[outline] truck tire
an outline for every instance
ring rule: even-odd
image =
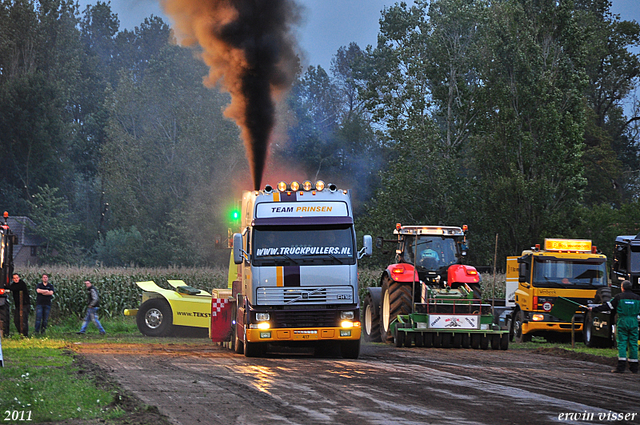
[[[365,340],[372,342],[381,342],[380,327],[380,314],[373,301],[372,295],[368,293],[365,297],[363,303],[363,312],[364,325],[363,327]]]
[[[253,343],[246,341],[244,343],[244,353],[245,357],[260,357],[263,355],[265,350],[264,343]]]
[[[586,346],[592,348],[608,348],[613,345],[611,340],[606,338],[594,336],[593,333],[593,313],[589,311],[584,317],[583,330],[583,341]]]
[[[344,341],[340,344],[340,348],[341,356],[346,359],[356,359],[359,357],[360,345],[360,340],[353,341]]]
[[[401,314],[405,315],[411,313],[412,293],[412,286],[405,283],[396,282],[386,277],[383,280],[380,313],[380,336],[382,342],[391,342],[393,339],[393,335],[390,329],[390,324],[397,316]]]
[[[611,300],[612,296],[611,288],[609,287],[602,287],[597,290],[595,295],[594,298],[594,303],[598,304],[602,304],[607,302]]]
[[[173,317],[171,308],[166,300],[158,298],[154,298],[146,301],[141,305],[136,316],[136,320],[138,328],[143,335],[156,337],[159,336],[169,336],[173,329],[172,321]]]
[[[514,337],[516,342],[527,342],[531,341],[531,334],[523,334],[522,327],[523,322],[524,324],[524,314],[520,309],[516,314],[515,319],[513,323],[513,331]]]

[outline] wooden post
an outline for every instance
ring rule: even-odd
[[[19,296],[19,315],[20,333],[24,335],[24,329],[23,308],[23,301],[24,291],[20,291]]]
[[[572,315],[571,330],[571,339],[572,349],[575,348],[575,312],[573,316]]]

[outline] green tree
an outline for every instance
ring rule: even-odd
[[[38,192],[33,195],[29,203],[31,209],[30,216],[37,226],[33,231],[37,235],[46,240],[41,252],[41,257],[45,262],[56,263],[67,263],[75,260],[74,244],[79,227],[71,222],[72,214],[69,208],[69,204],[66,199],[58,195],[59,189],[47,185],[38,188]]]
[[[244,151],[240,143],[235,125],[223,117],[221,109],[228,101],[228,96],[202,86],[202,78],[207,72],[203,64],[197,61],[189,50],[167,44],[151,59],[140,81],[132,70],[123,71],[117,88],[109,98],[110,121],[107,129],[108,141],[102,150],[106,197],[110,207],[109,230],[127,229],[135,225],[143,237],[148,254],[139,263],[146,265],[160,265],[209,261],[213,247],[215,234],[226,233],[226,217],[212,215],[217,206],[223,205],[235,194],[227,192],[220,196],[220,188],[229,187],[233,173],[242,171]]]

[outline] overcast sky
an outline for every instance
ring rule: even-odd
[[[369,45],[375,45],[379,26],[379,18],[384,7],[394,4],[398,1],[384,0],[297,0],[305,9],[304,19],[299,30],[299,42],[302,49],[306,54],[306,65],[320,65],[326,69],[329,69],[331,59],[339,48],[355,41],[362,49]],[[121,24],[121,28],[132,29],[143,21],[146,16],[154,15],[161,16],[165,21],[170,22],[162,12],[157,0],[111,0],[112,11],[118,15]],[[620,15],[622,19],[640,21],[640,0],[613,0],[613,12]],[[81,10],[88,4],[95,4],[96,0],[80,0]]]

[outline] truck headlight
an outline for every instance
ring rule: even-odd
[[[533,314],[532,316],[532,320],[535,321],[543,321],[544,319],[544,315],[542,314]]]
[[[344,311],[342,312],[341,313],[341,319],[353,320],[355,317],[355,315],[353,311]]]
[[[258,329],[262,330],[266,330],[270,328],[270,326],[269,322],[262,322],[258,323]]]
[[[269,313],[262,313],[258,312],[257,314],[256,312],[256,321],[268,321],[270,320],[270,316]]]

